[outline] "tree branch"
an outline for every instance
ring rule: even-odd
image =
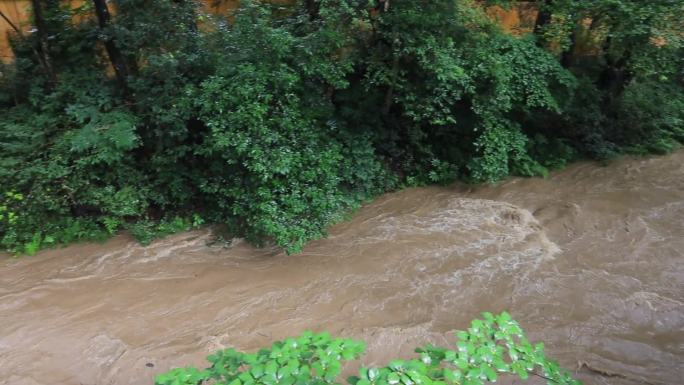
[[[1,17],[9,24],[11,28],[17,32],[20,36],[22,36],[22,32],[1,10],[0,12],[0,17]]]

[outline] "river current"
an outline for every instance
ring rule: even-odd
[[[275,249],[257,249],[237,239],[229,247],[213,244],[209,230],[179,234],[143,247],[124,234],[102,244],[81,244],[15,259],[0,255],[0,385],[102,384],[151,385],[155,375],[176,366],[203,365],[205,355],[224,347],[254,350],[307,329],[363,339],[368,343],[364,364],[382,364],[393,358],[410,358],[415,347],[428,343],[451,344],[453,331],[464,328],[483,311],[509,311],[521,324],[532,341],[544,341],[547,352],[587,384],[684,384],[684,150],[664,157],[625,158],[603,166],[587,162],[575,164],[546,178],[513,178],[496,185],[413,188],[383,196],[364,206],[348,221],[332,227],[328,238],[310,243],[302,253],[288,256]]]

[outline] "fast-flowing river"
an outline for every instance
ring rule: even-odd
[[[684,384],[684,150],[664,157],[622,159],[605,167],[592,163],[578,163],[545,179],[511,179],[495,186],[464,186],[417,188],[385,195],[359,210],[350,221],[332,227],[329,238],[310,243],[301,254],[288,256],[274,249],[257,249],[237,240],[230,247],[210,246],[212,237],[206,230],[179,234],[143,248],[124,235],[103,244],[82,244],[15,259],[0,255],[0,383],[15,385],[94,384],[152,385],[154,375],[176,366],[201,365],[209,352],[228,346],[251,350],[308,329],[364,339],[368,344],[367,364],[381,364],[392,358],[411,356],[414,347],[428,343],[450,343],[452,331],[463,328],[482,311],[509,310],[534,341],[545,341],[547,352],[589,384]]]

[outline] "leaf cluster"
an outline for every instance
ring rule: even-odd
[[[468,330],[456,332],[457,341],[453,349],[431,346],[415,349],[420,358],[405,360],[394,360],[384,367],[361,367],[358,375],[347,378],[348,385],[479,385],[489,382],[495,382],[501,375],[515,375],[524,380],[533,374],[545,378],[549,384],[580,385],[554,361],[545,356],[543,344],[532,345],[526,338],[518,323],[512,319],[508,313],[504,312],[498,315],[483,312],[483,319],[474,320]],[[344,362],[358,359],[364,351],[364,343],[349,339],[333,338],[327,333],[316,334],[306,331],[301,336],[274,343],[270,349],[263,349],[256,353],[248,354],[229,349],[223,350],[209,356],[210,366],[203,370],[191,367],[174,369],[156,377],[155,385],[197,385],[201,384],[242,385],[336,385]]]

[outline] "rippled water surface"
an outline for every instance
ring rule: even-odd
[[[302,254],[287,256],[273,249],[255,249],[238,240],[229,248],[210,246],[211,234],[201,231],[177,235],[143,248],[124,235],[103,244],[77,245],[18,259],[0,257],[0,384],[152,384],[154,375],[171,367],[203,363],[206,354],[226,346],[252,350],[306,329],[326,330],[339,335],[365,339],[368,343],[367,363],[381,363],[398,356],[408,357],[416,345],[451,342],[451,331],[462,328],[482,311],[510,310],[534,340],[545,340],[548,352],[589,384],[683,384],[684,376],[684,151],[663,157],[619,160],[606,167],[590,163],[579,163],[546,179],[512,179],[496,186],[410,189],[381,197],[360,210],[351,221],[332,227],[329,238],[311,243]]]

